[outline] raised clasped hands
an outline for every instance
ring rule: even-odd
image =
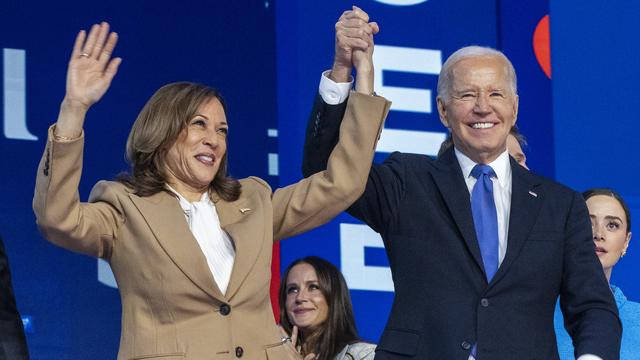
[[[334,62],[330,75],[331,79],[337,82],[348,82],[351,72],[352,67],[355,67],[357,72],[356,90],[365,93],[373,93],[373,61],[372,57],[374,47],[373,36],[379,32],[379,25],[375,22],[370,22],[369,14],[354,5],[351,10],[345,11],[341,16],[335,26],[336,33]]]
[[[56,126],[56,135],[67,137],[77,137],[81,133],[85,115],[90,106],[100,100],[109,87],[117,71],[122,59],[118,57],[112,59],[112,54],[118,40],[118,35],[114,32],[109,32],[109,23],[103,22],[99,24],[93,24],[88,36],[84,30],[78,32],[68,66],[65,97],[61,106],[61,111]]]

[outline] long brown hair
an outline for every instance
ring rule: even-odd
[[[126,156],[131,168],[130,173],[119,174],[117,180],[132,188],[135,194],[141,196],[149,196],[162,191],[167,191],[165,185],[167,181],[166,166],[166,156],[171,146],[196,113],[200,106],[213,98],[218,99],[226,113],[225,104],[220,94],[216,89],[200,84],[188,82],[176,82],[161,87],[148,101],[138,116],[131,129],[126,146]],[[225,153],[221,161],[219,169],[210,185],[209,190],[215,192],[223,199],[227,201],[235,201],[241,193],[241,186],[239,182],[228,175],[228,166],[227,153]]]
[[[310,353],[316,354],[318,360],[332,360],[345,346],[359,341],[349,291],[345,280],[341,272],[332,263],[313,255],[293,261],[286,270],[282,278],[279,291],[280,323],[287,332],[291,333],[293,326],[288,318],[285,306],[287,294],[287,280],[289,273],[294,266],[304,263],[308,264],[314,268],[321,291],[328,304],[328,317],[311,336],[299,332],[298,341]],[[308,341],[314,342],[309,344]]]

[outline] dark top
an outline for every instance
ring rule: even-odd
[[[0,238],[0,360],[9,359],[14,360],[28,359],[29,357],[21,318],[16,307],[15,297],[13,291],[8,260],[1,236]]]

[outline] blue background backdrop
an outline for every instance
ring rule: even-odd
[[[57,2],[3,2],[0,14],[0,48],[26,50],[26,125],[38,141],[11,139],[0,133],[0,186],[6,191],[0,204],[0,229],[10,257],[17,300],[21,313],[30,319],[28,339],[33,359],[115,359],[119,338],[120,302],[117,290],[97,282],[97,261],[60,249],[44,241],[37,232],[31,206],[36,166],[42,152],[48,126],[55,121],[64,90],[66,64],[76,32],[105,19],[122,38],[115,53],[125,59],[106,97],[91,109],[86,125],[85,169],[79,193],[84,200],[95,182],[125,170],[124,145],[131,124],[149,96],[164,83],[181,80],[199,81],[219,87],[227,100],[231,130],[229,152],[233,176],[258,175],[275,186],[299,180],[304,131],[321,72],[332,66],[334,25],[339,15],[353,3],[342,1],[208,1],[136,3],[115,0],[108,3]],[[498,47],[512,59],[518,73],[520,100],[519,128],[529,138],[528,161],[531,170],[559,180],[580,191],[593,186],[613,186],[630,202],[635,230],[640,227],[640,191],[634,182],[640,174],[636,136],[640,131],[637,115],[640,53],[635,36],[640,4],[632,3],[614,7],[597,2],[580,2],[580,6],[564,1],[430,0],[411,6],[394,6],[371,0],[356,1],[382,28],[375,41],[379,45],[441,51],[443,60],[460,46],[475,44]],[[327,226],[282,243],[282,265],[307,254],[321,255],[342,267],[340,234],[340,223],[358,223],[344,214]],[[358,326],[363,337],[375,342],[385,323],[393,295],[390,291],[352,290]],[[631,300],[640,301],[640,285],[633,281],[640,268],[637,240],[632,240],[628,254],[614,270],[612,282],[620,286]],[[553,82],[544,75],[533,54],[532,39],[536,23],[550,11]],[[385,127],[418,131],[444,132],[436,114],[393,110]],[[384,71],[385,85],[433,90],[430,101],[434,104],[437,76],[412,72]],[[387,265],[383,249],[365,247],[364,264],[381,270]],[[269,171],[268,153],[279,153],[279,172]],[[268,136],[268,129],[278,129],[278,137]]]

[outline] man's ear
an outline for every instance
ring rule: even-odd
[[[516,122],[517,122],[519,106],[519,96],[517,95],[515,95],[514,104],[514,119],[512,125],[512,127],[515,126]]]
[[[441,122],[446,128],[450,128],[446,115],[446,109],[444,101],[440,95],[436,98],[439,117]]]

